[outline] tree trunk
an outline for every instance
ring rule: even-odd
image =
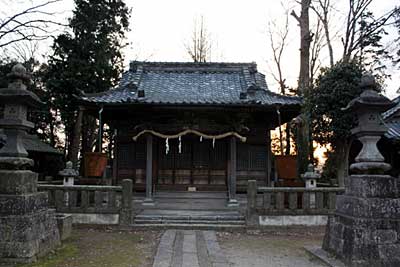
[[[301,0],[301,13],[299,18],[293,10],[291,15],[297,19],[300,29],[300,69],[298,85],[298,95],[304,96],[306,92],[310,86],[310,46],[312,38],[309,27],[309,12],[311,0]],[[301,119],[302,123],[298,124],[297,139],[298,171],[298,175],[299,175],[305,172],[309,163],[309,136],[310,132],[308,114],[301,114]]]
[[[82,139],[81,154],[83,158],[86,152],[92,152],[94,147],[96,143],[96,137],[95,133],[96,129],[96,119],[90,116],[86,115],[82,117]],[[85,168],[84,164],[84,160],[82,160],[80,166],[80,173],[82,173],[82,175]]]
[[[80,142],[82,125],[83,109],[79,108],[76,120],[74,126],[73,138],[71,142],[71,145],[69,153],[69,160],[72,161],[74,168],[77,168],[78,162],[78,157],[80,146]]]
[[[297,129],[296,133],[297,137],[297,143],[296,141],[297,147],[297,173],[300,178],[301,173],[302,175],[307,170],[307,166],[309,163],[309,131],[308,120],[304,114],[302,114],[297,117],[295,121]]]
[[[312,0],[301,0],[301,14],[299,18],[300,34],[301,38],[300,43],[300,63],[299,86],[299,95],[304,95],[305,90],[309,89],[310,83],[310,72],[309,68],[310,56],[310,45],[312,38],[310,33],[309,24],[309,8]]]
[[[88,116],[84,116],[83,118],[82,131],[82,152],[89,152],[93,151],[93,148],[96,144],[96,129],[97,127],[95,118]]]
[[[340,187],[344,187],[345,185],[345,181],[348,175],[348,163],[350,146],[349,142],[347,140],[343,141],[339,141],[335,144],[335,148],[337,172],[337,180]]]

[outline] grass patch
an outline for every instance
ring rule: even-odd
[[[75,257],[78,253],[78,247],[74,244],[70,243],[71,241],[67,242],[60,246],[62,247],[57,248],[55,252],[48,255],[44,257],[39,259],[37,262],[28,264],[18,265],[16,266],[21,267],[51,267],[60,266],[61,263],[66,260]]]
[[[35,263],[20,265],[17,267],[136,267],[151,266],[152,256],[154,252],[155,246],[158,242],[159,234],[152,232],[126,232],[92,229],[73,229],[73,235],[68,240],[64,241],[62,245],[52,253],[40,259]]]

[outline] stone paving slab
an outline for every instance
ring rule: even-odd
[[[174,230],[167,230],[163,235],[161,238],[154,261],[154,265],[152,266],[163,267],[169,267],[172,261],[173,255],[173,250],[174,246],[173,246],[176,235],[176,231]]]
[[[346,267],[346,266],[343,262],[336,258],[332,257],[332,255],[331,255],[325,251],[320,247],[316,246],[306,246],[304,247],[307,252],[316,257],[326,264],[327,266],[332,267]]]
[[[153,267],[228,267],[230,265],[225,255],[219,245],[214,231],[177,230],[167,230],[162,237],[154,260]]]

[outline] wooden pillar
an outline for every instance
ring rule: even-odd
[[[118,172],[118,130],[116,129],[114,129],[113,152],[113,185],[116,185],[118,181],[117,182]]]
[[[271,131],[269,128],[267,131],[267,152],[266,177],[266,184],[269,188],[272,185],[271,180],[271,176],[272,160],[271,143]]]
[[[236,169],[237,161],[237,146],[236,139],[235,137],[231,137],[230,142],[230,160],[229,171],[228,192],[229,198],[228,202],[228,206],[238,206],[238,203],[236,199],[236,185],[237,173]]]
[[[146,137],[146,197],[143,203],[143,205],[154,205],[152,193],[152,189],[153,183],[152,184],[153,168],[153,139],[152,135],[148,134]]]

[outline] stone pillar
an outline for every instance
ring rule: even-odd
[[[35,94],[27,90],[25,83],[29,82],[29,76],[22,65],[18,64],[13,67],[12,72],[8,75],[11,81],[7,88],[0,89],[0,105],[4,105],[4,114],[0,121],[0,128],[3,128],[8,141],[0,151],[0,265],[3,263],[10,264],[34,261],[37,256],[43,255],[52,250],[61,242],[54,210],[48,210],[48,200],[46,192],[37,192],[37,174],[28,170],[33,164],[33,160],[27,158],[28,154],[23,145],[21,137],[29,129],[33,127],[32,123],[26,120],[28,108],[33,108],[42,103]]]
[[[246,221],[247,225],[257,225],[258,223],[258,215],[256,210],[257,196],[257,181],[255,180],[248,180],[247,193],[247,202]]]
[[[351,175],[345,185],[345,194],[337,197],[335,214],[329,218],[323,245],[323,249],[333,254],[349,266],[400,266],[400,197],[397,179],[383,173],[390,169],[390,165],[384,162],[384,159],[377,148],[376,143],[387,130],[384,125],[380,114],[391,107],[393,103],[388,99],[378,94],[375,90],[376,84],[373,76],[363,76],[361,84],[364,90],[360,96],[349,103],[345,110],[355,112],[358,118],[358,126],[351,131],[364,145],[354,164],[350,165],[350,170],[356,174]]]
[[[133,204],[132,206],[133,197],[132,193],[133,187],[133,183],[131,179],[124,179],[122,182],[122,203],[119,216],[119,224],[125,226],[129,225],[133,223]]]
[[[237,172],[236,168],[237,162],[237,145],[235,137],[231,137],[230,142],[230,166],[228,186],[228,198],[229,196],[228,203],[228,207],[233,207],[238,206],[238,203],[236,199],[236,186]]]
[[[152,197],[153,175],[152,171],[153,151],[153,139],[152,135],[148,134],[146,137],[146,197],[143,203],[143,205],[154,205],[153,196]]]

